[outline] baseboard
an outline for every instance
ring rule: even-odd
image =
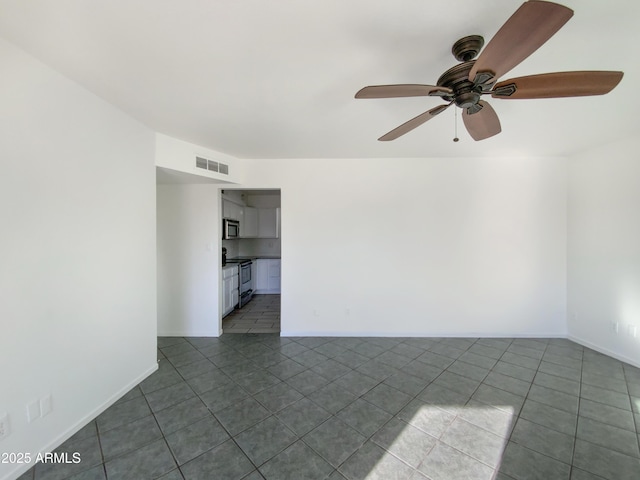
[[[590,342],[580,338],[569,334],[566,338],[572,341],[603,354],[629,364],[635,367],[640,368],[640,362],[634,360],[625,356],[612,351],[594,344]]]
[[[505,334],[504,332],[500,333],[475,332],[455,333],[431,332],[357,332],[329,331],[325,332],[311,331],[290,331],[282,329],[280,337],[391,337],[408,337],[429,338],[433,337],[440,338],[529,338],[533,339],[538,338],[567,338],[566,333],[560,333],[556,332],[552,333],[515,333]]]
[[[158,369],[158,364],[156,363],[119,391],[113,395],[105,402],[97,408],[70,427],[46,445],[39,450],[42,452],[50,452],[61,445],[89,423],[96,418],[128,392],[137,385]],[[17,479],[35,465],[31,464],[22,464],[19,468],[9,473],[8,478],[14,474]]]
[[[220,336],[220,332],[213,331],[199,332],[179,332],[176,331],[172,332],[164,332],[156,334],[159,337],[216,337]]]

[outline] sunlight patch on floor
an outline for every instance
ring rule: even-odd
[[[388,424],[387,433],[395,427],[398,431],[394,439],[378,452],[378,457],[370,463],[369,471],[360,473],[362,479],[373,479],[382,478],[380,474],[388,474],[394,463],[398,468],[398,458],[427,474],[433,472],[439,479],[446,469],[441,463],[441,454],[443,449],[454,449],[469,461],[462,460],[462,464],[479,462],[486,467],[485,472],[490,476],[493,471],[499,469],[508,438],[512,428],[515,415],[515,407],[507,405],[491,406],[476,402],[466,405],[436,405],[413,401],[413,406],[399,415],[403,422],[392,423]],[[423,436],[419,441],[417,435]]]

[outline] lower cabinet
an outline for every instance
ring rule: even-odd
[[[256,286],[256,293],[260,294],[279,294],[281,291],[281,263],[280,259],[259,259],[255,262],[257,263]]]
[[[223,295],[222,304],[223,302],[223,316],[229,314],[235,307],[238,303],[239,299],[239,291],[238,266],[224,267],[222,273]]]

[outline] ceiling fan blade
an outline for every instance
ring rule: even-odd
[[[549,2],[536,0],[529,0],[522,5],[505,23],[486,46],[477,59],[470,71],[469,78],[473,81],[478,73],[488,73],[496,80],[521,62],[539,48],[561,28],[573,16],[573,11],[565,6]]]
[[[400,84],[398,85],[390,85],[368,86],[363,88],[356,93],[355,98],[388,98],[403,97],[426,96],[440,96],[452,94],[453,90],[447,87],[429,85],[413,84]]]
[[[464,108],[462,117],[466,128],[473,139],[477,141],[485,139],[495,135],[501,132],[501,127],[499,119],[495,111],[490,104],[484,101],[480,101],[479,105],[483,106],[481,110],[473,114],[469,114]]]
[[[379,138],[378,141],[388,141],[393,140],[405,134],[426,122],[435,116],[441,113],[449,107],[451,103],[442,105],[433,108],[428,111],[421,114],[408,121]]]
[[[607,94],[616,87],[623,77],[623,72],[615,71],[574,71],[572,72],[560,72],[543,74],[514,78],[497,83],[491,93],[493,98],[512,99],[529,99],[586,96]]]

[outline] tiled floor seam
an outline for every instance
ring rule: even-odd
[[[573,449],[571,459],[570,475],[573,475],[574,466],[578,433],[580,413],[580,407],[582,396],[582,386],[583,384],[582,379],[583,375],[584,357],[581,361],[579,389],[578,394],[578,403],[576,417],[576,425],[574,433]]]

